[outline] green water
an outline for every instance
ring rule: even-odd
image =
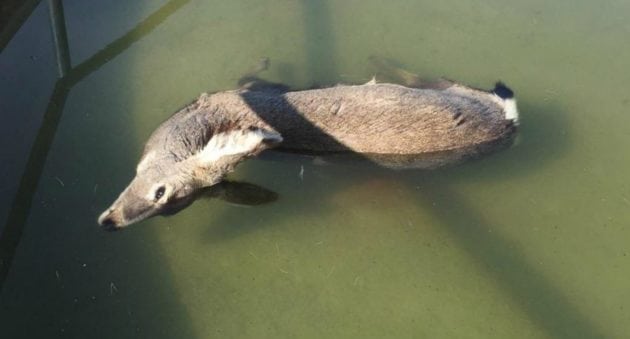
[[[174,0],[170,2],[136,1],[133,6],[120,2],[81,7],[77,1],[66,2],[69,42],[74,70],[60,101],[61,113],[24,225],[0,294],[0,337],[5,338],[413,338],[625,338],[630,332],[630,136],[630,4],[624,1],[401,1],[354,0],[340,1],[196,1]],[[131,179],[145,139],[161,121],[202,92],[233,89],[238,78],[262,57],[269,57],[273,65],[264,77],[299,87],[317,84],[365,82],[373,75],[366,58],[374,54],[392,58],[411,71],[431,77],[444,76],[475,86],[490,87],[499,77],[516,90],[522,117],[520,145],[476,162],[432,172],[390,172],[359,167],[315,165],[310,159],[295,157],[273,161],[251,160],[241,165],[231,178],[257,184],[280,194],[274,203],[248,208],[209,199],[200,200],[174,217],[151,219],[114,234],[99,229],[95,220]]]

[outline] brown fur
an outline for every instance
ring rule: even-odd
[[[511,121],[504,118],[505,114],[501,105],[494,94],[453,84],[445,89],[441,81],[440,87],[419,89],[390,84],[380,84],[353,86],[342,86],[302,91],[286,92],[241,90],[202,95],[192,106],[197,114],[206,116],[207,120],[223,124],[227,121],[264,128],[278,132],[285,140],[279,147],[289,151],[307,153],[327,153],[350,152],[372,154],[374,159],[383,158],[389,155],[399,158],[406,155],[412,158],[425,157],[442,152],[458,156],[463,152],[479,153],[495,143],[500,144],[514,134],[515,126]]]
[[[148,140],[135,177],[109,209],[100,216],[99,223],[109,229],[116,229],[158,214],[171,213],[188,205],[203,188],[215,185],[240,162],[274,146],[293,152],[326,154],[351,153],[379,165],[394,168],[434,168],[489,152],[509,143],[516,131],[515,120],[506,119],[506,101],[492,93],[445,81],[429,83],[413,80],[420,88],[412,88],[391,84],[368,84],[356,86],[341,86],[300,91],[288,91],[283,87],[250,81],[246,89],[208,94],[204,94],[160,125]]]

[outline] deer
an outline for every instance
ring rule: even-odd
[[[375,57],[372,62],[398,79],[402,79],[403,84],[380,82],[375,79],[360,85],[340,85],[302,90],[291,90],[286,86],[265,81],[256,76],[269,65],[265,59],[257,69],[241,78],[237,89],[203,94],[160,124],[148,139],[132,180],[110,207],[99,216],[98,223],[107,230],[118,230],[153,216],[174,214],[189,205],[206,189],[220,186],[226,176],[240,163],[270,149],[293,153],[322,156],[353,155],[388,169],[433,169],[478,157],[512,145],[517,130],[519,116],[513,91],[500,81],[490,90],[477,89],[446,79],[426,80]]]

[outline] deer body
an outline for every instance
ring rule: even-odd
[[[147,143],[134,180],[113,205],[101,215],[98,222],[111,228],[117,228],[165,211],[170,208],[189,204],[196,190],[216,184],[241,161],[272,147],[300,153],[357,153],[380,165],[396,168],[432,168],[488,152],[508,143],[515,133],[518,115],[511,90],[499,83],[492,93],[445,81],[423,88],[413,88],[392,84],[368,84],[352,86],[342,85],[328,88],[298,91],[287,91],[276,87],[243,89],[202,95],[196,100],[176,113],[158,127]]]

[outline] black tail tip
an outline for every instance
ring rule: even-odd
[[[495,88],[493,89],[493,93],[499,96],[500,98],[505,99],[513,98],[515,93],[502,82],[500,82],[500,81],[495,84]]]

